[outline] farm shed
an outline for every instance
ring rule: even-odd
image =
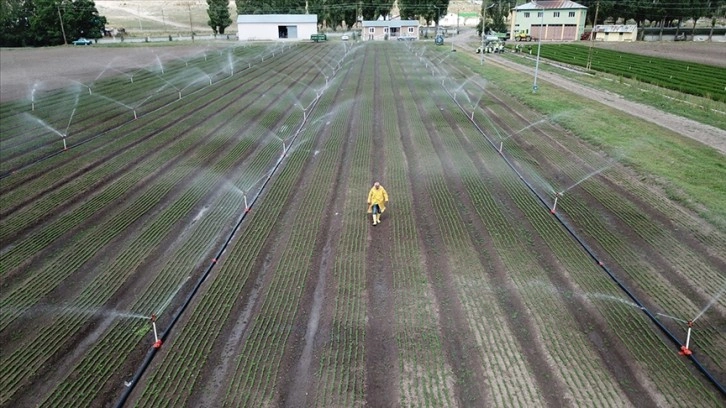
[[[416,20],[378,20],[374,21],[362,21],[362,38],[364,41],[373,40],[399,39],[419,39],[419,29],[420,23]]]
[[[301,39],[309,39],[311,34],[317,33],[317,14],[266,14],[264,15],[239,15],[237,19],[238,29],[238,37],[240,41],[262,40]]]
[[[586,19],[587,7],[568,0],[548,0],[546,1],[534,1],[512,8],[510,16],[510,34],[513,39],[517,33],[522,32],[529,34],[534,38],[545,40],[566,41],[579,40],[584,32]]]
[[[637,39],[637,25],[595,25],[593,32],[593,41],[615,42],[636,41]]]

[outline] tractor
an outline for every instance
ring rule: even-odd
[[[521,31],[515,35],[515,41],[532,41],[532,36],[527,33],[523,31]]]

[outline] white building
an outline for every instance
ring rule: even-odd
[[[237,19],[238,29],[238,37],[240,41],[269,40],[279,40],[283,39],[298,40],[310,39],[310,36],[317,33],[317,14],[261,14],[259,15],[239,15]]]
[[[419,30],[420,24],[418,20],[382,20],[368,21],[366,20],[362,22],[362,32],[361,36],[364,41],[375,40],[388,40],[389,38],[393,40],[418,39],[419,35]]]
[[[637,25],[596,25],[592,31],[593,39],[594,41],[613,42],[631,42],[637,40]]]

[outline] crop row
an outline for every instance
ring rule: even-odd
[[[598,48],[593,48],[591,52],[588,47],[572,44],[546,44],[541,47],[540,55],[545,58],[585,67],[590,59],[592,69],[609,73],[615,75],[630,78],[686,93],[705,97],[720,101],[726,101],[726,75],[723,68],[714,66],[662,58],[645,56]]]
[[[386,128],[385,135],[394,135],[385,138],[386,168],[386,184],[395,196],[395,221],[391,223],[392,242],[390,248],[392,267],[394,271],[394,286],[399,358],[399,374],[401,378],[401,404],[405,406],[452,406],[455,397],[448,385],[454,381],[451,369],[445,360],[436,303],[424,266],[424,258],[419,246],[421,241],[416,229],[415,208],[411,198],[412,193],[407,165],[408,157],[400,138],[420,129],[420,123],[414,120],[415,125],[411,125],[404,108],[397,101],[414,99],[410,95],[402,93],[394,79],[404,77],[404,72],[400,67],[401,59],[388,53],[385,57],[387,63],[378,65],[387,68],[390,75],[377,75],[382,80],[388,80],[375,88],[382,93],[382,112],[387,113],[385,120]]]
[[[136,184],[153,172],[148,170],[153,167],[157,169],[161,167],[158,163],[172,163],[174,158],[190,148],[194,148],[195,144],[190,143],[191,137],[179,138],[186,134],[194,135],[188,131],[202,123],[199,118],[208,117],[220,117],[218,107],[209,107],[207,112],[201,112],[200,117],[195,116],[185,121],[179,122],[165,132],[166,138],[177,141],[178,148],[174,149],[167,145],[166,149],[149,158],[147,162],[156,164],[144,166],[144,162],[139,163],[133,172],[128,172],[124,177],[109,188],[102,189],[101,194],[88,200],[78,208],[59,219],[57,227],[45,227],[41,232],[46,239],[41,239],[40,234],[35,234],[32,239],[16,245],[9,251],[3,255],[3,263],[9,270],[19,263],[13,259],[23,261],[44,247],[44,242],[49,244],[78,225],[84,222],[94,213],[117,200],[119,196],[130,190],[129,186]],[[75,189],[58,197],[52,194],[47,194],[44,200],[37,200],[33,205],[40,208],[35,211],[26,210],[13,217],[9,217],[2,222],[8,222],[8,230],[10,226],[25,227],[25,222],[32,222],[64,201],[61,199],[84,193],[76,190],[85,188],[83,177],[80,182],[74,183],[71,187]],[[101,168],[113,168],[114,162],[118,168],[129,162],[128,156],[123,156]],[[143,151],[154,147],[147,145],[142,145],[137,148],[125,153],[131,157],[140,156]],[[46,287],[52,283],[53,279],[38,280],[34,279],[30,282],[43,283]],[[86,183],[92,183],[97,174],[89,173]],[[236,102],[235,98],[229,97],[225,105],[230,106]],[[196,135],[197,142],[212,142],[205,139],[200,135]],[[23,289],[24,294],[40,293],[36,290],[29,290]],[[63,279],[54,270],[56,278]],[[118,183],[124,179],[129,180],[124,183]]]
[[[94,85],[95,93],[87,93],[78,91],[74,94],[68,90],[56,91],[44,100],[44,105],[37,104],[34,112],[20,111],[3,119],[4,148],[6,159],[3,164],[4,171],[56,151],[62,148],[61,134],[66,135],[67,144],[72,145],[108,131],[120,125],[134,120],[135,116],[139,117],[171,104],[178,104],[191,98],[192,90],[196,95],[209,89],[218,89],[219,81],[228,81],[229,77],[219,78],[214,87],[205,82],[193,88],[186,88],[173,82],[195,81],[192,84],[200,84],[193,79],[202,70],[198,67],[188,67],[179,63],[162,73],[145,71],[141,78],[130,84],[115,79],[105,80]],[[255,67],[269,67],[272,62],[268,58],[267,62],[255,61]],[[23,137],[28,134],[39,135],[33,138]],[[248,71],[237,74],[247,77]],[[179,99],[180,92],[187,98]]]
[[[543,150],[546,151],[553,145],[549,140],[545,143],[532,140],[527,140],[527,143],[531,146],[533,145],[538,147],[537,151]],[[587,216],[592,217],[592,207],[591,204],[588,208],[582,207],[582,217],[578,220],[585,223]],[[554,162],[558,164],[567,162],[567,160],[572,160],[572,157],[561,157],[559,161]],[[542,157],[538,157],[531,160],[533,162],[537,162],[542,163]],[[611,192],[610,195],[614,195],[613,194],[611,189],[604,189],[600,188],[599,191]],[[549,237],[552,233],[548,232],[544,232],[540,235]],[[570,261],[578,258],[570,257],[564,257],[563,259]],[[603,230],[592,235],[595,237],[599,237]],[[527,216],[527,219],[536,219],[535,215]],[[546,242],[550,244],[557,241],[548,239]],[[650,289],[650,283],[648,284],[642,284]],[[572,143],[564,142],[568,146],[572,146]],[[538,217],[548,217],[539,213]],[[534,225],[538,226],[547,224],[541,224],[535,223]],[[617,330],[617,333],[622,333],[625,331]],[[531,207],[528,206],[522,206],[523,209]],[[590,230],[584,226],[583,229]],[[672,291],[671,294],[679,292]],[[569,206],[566,211],[569,213]],[[521,156],[518,160],[522,160]],[[578,270],[574,269],[570,268],[570,270]],[[666,368],[665,372],[669,372]],[[630,342],[633,342],[631,338]],[[618,250],[619,252],[622,248]]]
[[[211,129],[213,122],[210,122],[205,125],[196,129],[199,131],[198,138],[207,142],[207,147],[198,151],[198,156],[194,159],[197,160],[197,165],[189,163],[189,166],[185,166],[179,167],[183,171],[176,170],[177,176],[172,172],[168,173],[170,176],[179,177],[189,173],[193,167],[199,167],[204,163],[210,163],[210,159],[221,154],[221,149],[225,147],[225,143],[214,143],[214,138],[204,138],[204,134],[205,129]],[[174,186],[174,182],[165,181],[162,178],[157,186],[156,192],[154,189],[149,190],[157,197],[163,197],[165,191],[169,191]],[[88,253],[92,253],[99,243],[98,237],[94,235],[88,235],[90,240],[94,245],[81,244],[81,249]],[[229,139],[228,134],[234,134],[239,127],[237,125],[233,125],[228,129],[221,129],[219,128],[215,129],[217,135],[223,136],[224,139],[228,140],[232,140],[234,139]],[[104,276],[109,276],[110,278],[123,280],[123,273],[115,273],[116,269],[111,268]],[[121,231],[109,227],[109,225],[105,225],[103,229],[105,229],[104,233],[108,236],[114,236],[115,232]],[[141,248],[137,247],[130,250],[132,254],[135,253],[137,257],[143,257],[146,252]],[[154,249],[155,245],[150,245],[149,239],[139,239],[138,243],[143,246],[147,246]],[[179,200],[177,204],[186,206],[188,210],[192,204],[192,202],[188,200]],[[127,225],[135,217],[124,217],[123,216],[115,218],[123,221]],[[106,287],[106,293],[110,293],[115,286],[108,281],[105,281]],[[177,214],[176,217],[182,217],[183,213],[172,207],[169,214]],[[174,223],[174,220],[167,219],[159,218],[159,222],[169,225]],[[123,270],[132,270],[137,269],[126,264],[122,265],[124,266],[117,268]],[[148,231],[155,236],[159,237],[163,235],[156,231],[153,228]],[[154,173],[149,171],[151,167],[145,166],[141,171],[147,174],[152,174]],[[243,144],[250,145],[250,140],[241,139],[237,142]],[[230,152],[231,154],[240,153],[239,149],[232,148]],[[89,304],[102,304],[103,302],[99,302],[96,300],[89,300]],[[67,262],[57,269],[61,272],[64,270],[63,267],[68,267]],[[42,344],[52,345],[54,342],[47,339]],[[212,172],[213,177],[219,178],[221,173],[216,173]],[[74,256],[66,257],[66,259],[76,259],[79,251]],[[62,333],[57,333],[55,336],[59,339],[63,337]],[[172,157],[176,154],[172,149],[168,154]],[[194,193],[205,195],[206,193],[198,190]],[[178,137],[184,133],[179,131],[176,136]],[[23,357],[23,361],[30,361],[27,357]],[[24,291],[27,295],[28,293],[33,294],[33,291]],[[235,105],[229,104],[228,106],[238,107],[241,105]],[[146,200],[146,202],[154,203],[159,201],[150,201]],[[238,155],[234,155],[233,158],[237,160]],[[180,144],[187,144],[190,142],[186,141]],[[133,211],[138,214],[143,212]],[[5,301],[9,299],[5,298],[2,300]],[[70,270],[73,271],[72,264]],[[288,88],[286,85],[283,90]],[[190,192],[195,191],[192,188]],[[132,210],[133,206],[128,208]],[[270,167],[268,163],[266,167]],[[139,238],[143,238],[142,234]],[[119,258],[121,262],[123,258]],[[103,243],[103,240],[99,241]],[[10,395],[8,392],[6,395]],[[277,150],[276,146],[274,149]],[[160,186],[163,188],[158,188]],[[47,350],[45,350],[47,354]]]
[[[543,222],[546,222],[546,219],[550,217],[544,214],[547,212],[542,211],[540,207],[539,211],[539,217],[544,217]],[[512,177],[512,187],[516,186],[517,184],[521,184],[516,177]],[[511,197],[516,197],[525,198],[529,195],[528,191],[525,195],[514,195]],[[522,205],[521,208],[524,209],[530,209],[534,206],[530,205]],[[528,215],[525,219],[536,219],[533,213],[532,215]],[[541,144],[535,143],[531,143],[530,146],[534,145],[535,146],[541,146]],[[549,243],[553,240],[547,239],[546,243]],[[541,234],[541,236],[545,236],[549,237],[549,235]],[[452,151],[452,149],[446,149],[446,151]],[[539,205],[535,205],[534,208],[539,207]],[[488,160],[485,162],[490,163],[490,161]],[[499,174],[498,170],[496,173],[494,174]],[[461,163],[458,161],[457,159],[457,163]],[[536,162],[533,159],[532,162]],[[539,224],[534,223],[538,226]],[[485,145],[481,147],[485,147]]]
[[[651,193],[644,191],[638,195],[624,194],[613,184],[607,184],[605,189],[593,179],[579,185],[577,192],[584,190],[603,205],[600,212],[613,214],[599,225],[592,215],[592,204],[576,203],[578,196],[567,193],[560,201],[561,208],[585,230],[590,242],[607,241],[615,218],[622,221],[618,232],[641,237],[643,244],[649,244],[650,248],[646,250],[647,245],[642,245],[638,253],[631,256],[643,258],[643,263],[654,263],[653,258],[667,260],[655,270],[639,268],[650,271],[653,276],[639,284],[650,288],[662,286],[657,281],[670,280],[670,287],[665,294],[649,291],[648,295],[670,315],[684,313],[683,307],[691,306],[690,316],[695,316],[700,308],[686,298],[682,281],[690,282],[692,288],[698,288],[701,282],[714,282],[717,288],[723,285],[723,277],[717,273],[718,265],[706,261],[694,251],[705,250],[699,247],[692,248],[684,245],[668,232],[671,228],[660,220],[672,218],[665,212],[656,217],[652,212],[647,219],[641,206],[653,207],[649,204],[657,199]],[[556,131],[544,131],[538,127],[536,132],[532,132],[526,138],[527,143],[538,146],[537,156],[529,160],[540,164],[540,171],[545,171],[547,178],[554,179],[551,164],[571,161],[576,165],[554,168],[560,181],[567,175],[573,184],[589,176],[593,168],[587,163],[596,163],[603,159],[595,157],[578,143],[557,141],[552,135],[560,134]],[[626,179],[617,166],[604,168],[608,178]],[[721,361],[723,357],[718,350],[724,347],[716,347],[702,350],[716,361]],[[631,252],[629,247],[622,245],[607,251],[621,255]],[[633,197],[643,200],[644,204],[632,203]],[[718,338],[711,338],[704,333],[704,340],[712,342]],[[706,294],[702,304],[706,304],[711,294]],[[619,242],[619,238],[612,236],[610,242]],[[518,156],[520,162],[527,161],[526,157]],[[672,205],[669,212],[678,211]],[[529,177],[536,173],[528,172],[525,176]],[[705,318],[704,325],[710,326]]]
[[[601,399],[617,398],[617,388],[612,380],[603,369],[602,364],[589,348],[586,339],[572,334],[577,332],[576,324],[572,316],[562,313],[566,309],[557,297],[543,296],[531,287],[531,282],[542,279],[544,272],[536,253],[530,253],[534,248],[524,251],[522,247],[528,247],[527,242],[532,239],[524,228],[509,224],[510,238],[505,238],[500,245],[497,237],[493,237],[495,246],[513,282],[523,295],[522,300],[531,312],[532,318],[545,341],[561,345],[555,350],[550,351],[551,367],[560,372],[558,376],[566,385],[566,393],[577,400],[588,399],[587,395],[581,393],[592,390],[598,393]],[[461,147],[456,145],[455,138],[449,137],[441,137],[446,147],[436,151],[445,151],[453,157],[452,161],[456,163],[455,171],[462,172],[471,165]],[[443,199],[449,195],[445,186],[452,184],[440,180],[438,189],[442,193],[434,194],[442,200],[441,208],[434,202],[435,213],[456,213],[456,205],[452,202],[444,204]],[[444,237],[449,236],[450,244],[450,251],[467,247],[466,243],[457,240],[466,235],[457,230],[448,234],[442,231]],[[463,225],[460,219],[448,221],[441,219],[439,225]],[[581,367],[576,373],[562,369],[569,364],[573,364]],[[513,253],[504,242],[513,242],[520,250]],[[446,106],[447,100],[439,100],[437,104],[426,108],[430,112],[434,106]],[[505,168],[493,169],[492,174],[499,174]],[[507,175],[500,175],[497,180],[507,181]],[[567,341],[563,336],[563,331],[569,334]],[[459,177],[449,172],[447,177]],[[556,326],[560,330],[551,330]],[[509,191],[509,195],[517,193]]]
[[[218,324],[227,318],[235,302],[228,302],[229,297],[236,299],[247,281],[255,266],[259,264],[259,255],[266,245],[266,238],[278,224],[274,220],[279,218],[280,213],[290,198],[291,187],[299,178],[306,158],[311,153],[303,149],[297,150],[293,149],[274,185],[265,195],[264,204],[254,208],[248,222],[255,225],[254,229],[244,229],[233,246],[227,250],[225,257],[235,262],[222,262],[213,282],[183,328],[174,337],[178,336],[170,347],[174,347],[176,353],[168,358],[158,367],[159,371],[152,374],[152,378],[143,395],[141,401],[158,403],[155,389],[162,389],[174,394],[174,399],[167,402],[173,405],[188,398],[195,377],[186,375],[178,367],[183,366],[187,369],[202,365],[219,332]],[[264,303],[268,297],[262,293],[258,302]],[[293,293],[300,290],[297,284],[289,288]],[[258,273],[273,273],[269,270]],[[283,328],[273,325],[272,329]],[[269,301],[276,301],[273,296]],[[179,363],[173,362],[178,358]]]
[[[135,238],[134,244],[127,249],[127,255],[118,256],[116,263],[110,265],[92,281],[82,295],[71,303],[83,308],[92,308],[104,304],[106,299],[128,278],[126,274],[137,269],[140,263],[167,233],[168,229],[189,211],[193,202],[182,197],[161,214],[147,227],[146,231]],[[91,234],[87,235],[87,241],[77,243],[89,256],[110,239],[120,233],[135,220],[163,199],[173,201],[173,198],[166,195],[180,181],[191,173],[191,169],[199,166],[220,153],[219,149],[224,145],[208,144],[206,149],[200,149],[195,161],[189,161],[186,166],[179,167],[174,171],[166,172],[156,185],[138,199],[142,206],[131,205],[128,209],[128,213],[120,212],[121,216],[115,219],[126,221],[124,226],[117,229],[108,224],[99,230],[105,235]],[[51,325],[36,333],[45,348],[26,348],[17,354],[23,366],[31,370],[35,367],[31,362],[42,361],[51,355],[50,351],[55,344],[57,348],[65,342],[72,330],[76,330],[86,319],[79,318],[75,324],[64,324],[62,329]],[[59,264],[51,269],[52,273],[62,273],[68,266]],[[73,251],[76,253],[63,256],[64,260],[75,256],[83,258],[82,251]],[[200,198],[207,192],[188,190]],[[15,360],[12,354],[8,362],[11,367]],[[23,371],[19,368],[11,370],[16,374]],[[68,268],[66,273],[71,273],[74,269]],[[31,353],[38,356],[34,357],[27,354]],[[207,142],[214,139],[207,137]]]
[[[234,188],[229,187],[223,174],[229,174],[233,167],[238,168],[243,164],[239,162],[248,156],[247,151],[254,141],[259,141],[262,137],[234,137],[229,140],[240,139],[238,148],[233,147],[208,171],[202,172],[200,177],[209,181],[196,180],[185,195],[195,194],[197,201],[193,202],[198,208],[210,194],[221,188],[226,193],[216,200],[226,199],[213,205],[205,219],[198,228],[206,230],[203,234],[198,231],[188,233],[178,257],[174,257],[174,268],[165,268],[159,276],[156,283],[150,286],[144,297],[137,302],[139,310],[149,310],[156,311],[160,318],[170,317],[160,314],[161,310],[154,310],[153,306],[154,294],[158,291],[174,293],[174,287],[183,276],[179,276],[179,271],[189,271],[189,265],[195,265],[204,260],[209,260],[213,251],[220,242],[220,232],[229,231],[229,221],[244,208],[239,192]],[[111,371],[117,365],[122,363],[123,359],[115,355],[104,355],[102,350],[96,350],[101,354],[87,359],[85,364],[98,364],[107,360],[113,360],[107,364]],[[138,339],[131,333],[120,332],[121,340],[113,344],[115,350],[128,350],[138,343]],[[55,396],[68,398],[80,392],[80,382],[71,381],[58,391]],[[269,144],[257,144],[257,146],[269,151],[273,155],[258,154],[258,158],[268,156],[256,167],[267,168],[275,157],[274,153],[278,150],[276,146]],[[82,386],[87,396],[94,397],[92,390],[96,389],[92,381],[83,381]],[[234,134],[239,131],[239,123],[232,122],[224,134]],[[107,374],[96,367],[94,380],[106,379],[100,374]],[[170,282],[161,282],[160,276],[168,276]],[[79,373],[83,373],[83,364],[78,369]],[[282,122],[285,118],[273,114]],[[179,200],[173,205],[178,205],[183,200]],[[110,343],[109,336],[103,338]],[[187,223],[191,216],[188,212]]]

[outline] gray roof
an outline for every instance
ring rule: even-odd
[[[312,23],[317,24],[317,14],[257,14],[255,15],[238,15],[237,23]]]
[[[542,0],[538,1],[533,1],[516,7],[513,9],[518,11],[527,10],[540,10],[545,9],[549,10],[556,9],[554,10],[567,9],[586,9],[587,7],[573,1],[567,0]]]
[[[370,20],[368,21],[363,21],[362,23],[363,27],[407,27],[414,26],[418,27],[420,24],[418,20]]]
[[[603,32],[624,33],[631,33],[637,31],[637,25],[596,25],[594,30],[597,32]]]

